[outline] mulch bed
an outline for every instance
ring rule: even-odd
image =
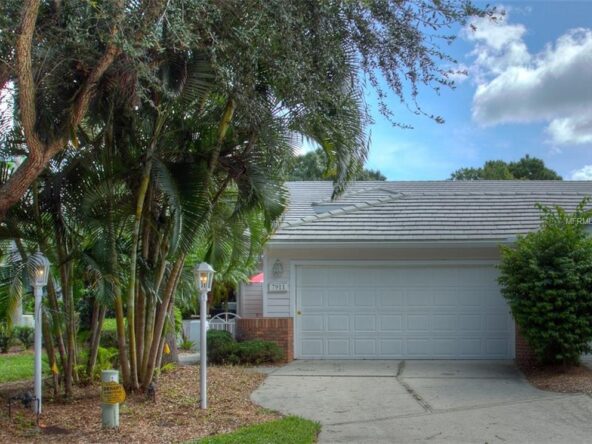
[[[147,399],[144,394],[131,394],[120,408],[120,430],[102,430],[101,425],[100,386],[76,387],[73,399],[68,403],[47,400],[44,404],[39,429],[34,426],[34,415],[19,405],[13,415],[13,419],[9,420],[6,405],[7,397],[17,389],[22,390],[22,384],[7,384],[0,386],[0,442],[58,442],[79,443],[126,442],[159,443],[180,442],[220,433],[230,432],[242,426],[276,419],[280,415],[254,405],[250,400],[250,395],[264,379],[264,375],[238,367],[211,367],[208,373],[209,409],[204,411],[199,408],[199,366],[182,366],[170,372],[163,374],[158,381],[156,402]]]
[[[561,366],[555,366],[539,368],[534,368],[522,369],[529,382],[537,388],[548,391],[564,393],[587,393],[592,394],[592,369],[584,365],[567,367]]]

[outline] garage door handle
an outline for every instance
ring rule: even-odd
[[[297,312],[297,315],[302,315],[302,313],[299,309]]]

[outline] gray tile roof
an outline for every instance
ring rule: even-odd
[[[290,201],[282,224],[272,238],[272,243],[291,242],[349,242],[500,241],[538,229],[540,211],[535,206],[536,202],[549,206],[558,205],[570,211],[576,207],[584,197],[592,195],[592,181],[419,181],[415,182],[356,182],[351,184],[343,195],[336,200],[331,200],[332,182],[289,182]]]

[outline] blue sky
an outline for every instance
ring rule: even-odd
[[[456,89],[443,91],[439,96],[426,88],[421,90],[419,102],[426,111],[443,116],[447,123],[440,125],[425,117],[417,117],[398,105],[398,99],[391,100],[398,121],[413,125],[415,129],[405,130],[394,127],[378,113],[375,96],[369,92],[366,97],[376,123],[371,128],[371,146],[367,167],[380,170],[390,180],[446,179],[456,168],[478,166],[491,159],[516,160],[526,154],[542,158],[546,164],[567,179],[592,179],[592,1],[515,1],[502,3],[508,14],[496,23],[475,18],[476,31],[456,28],[459,38],[447,50],[470,74],[458,82]]]

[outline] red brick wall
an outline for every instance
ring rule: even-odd
[[[518,324],[515,324],[515,340],[516,362],[519,367],[526,368],[535,366],[537,364],[536,357],[534,353],[531,349],[526,340],[522,335],[519,328]]]
[[[293,350],[294,338],[293,318],[241,318],[237,320],[237,339],[242,340],[260,339],[274,342],[278,344],[284,352],[284,361],[289,362],[293,360],[294,354]]]

